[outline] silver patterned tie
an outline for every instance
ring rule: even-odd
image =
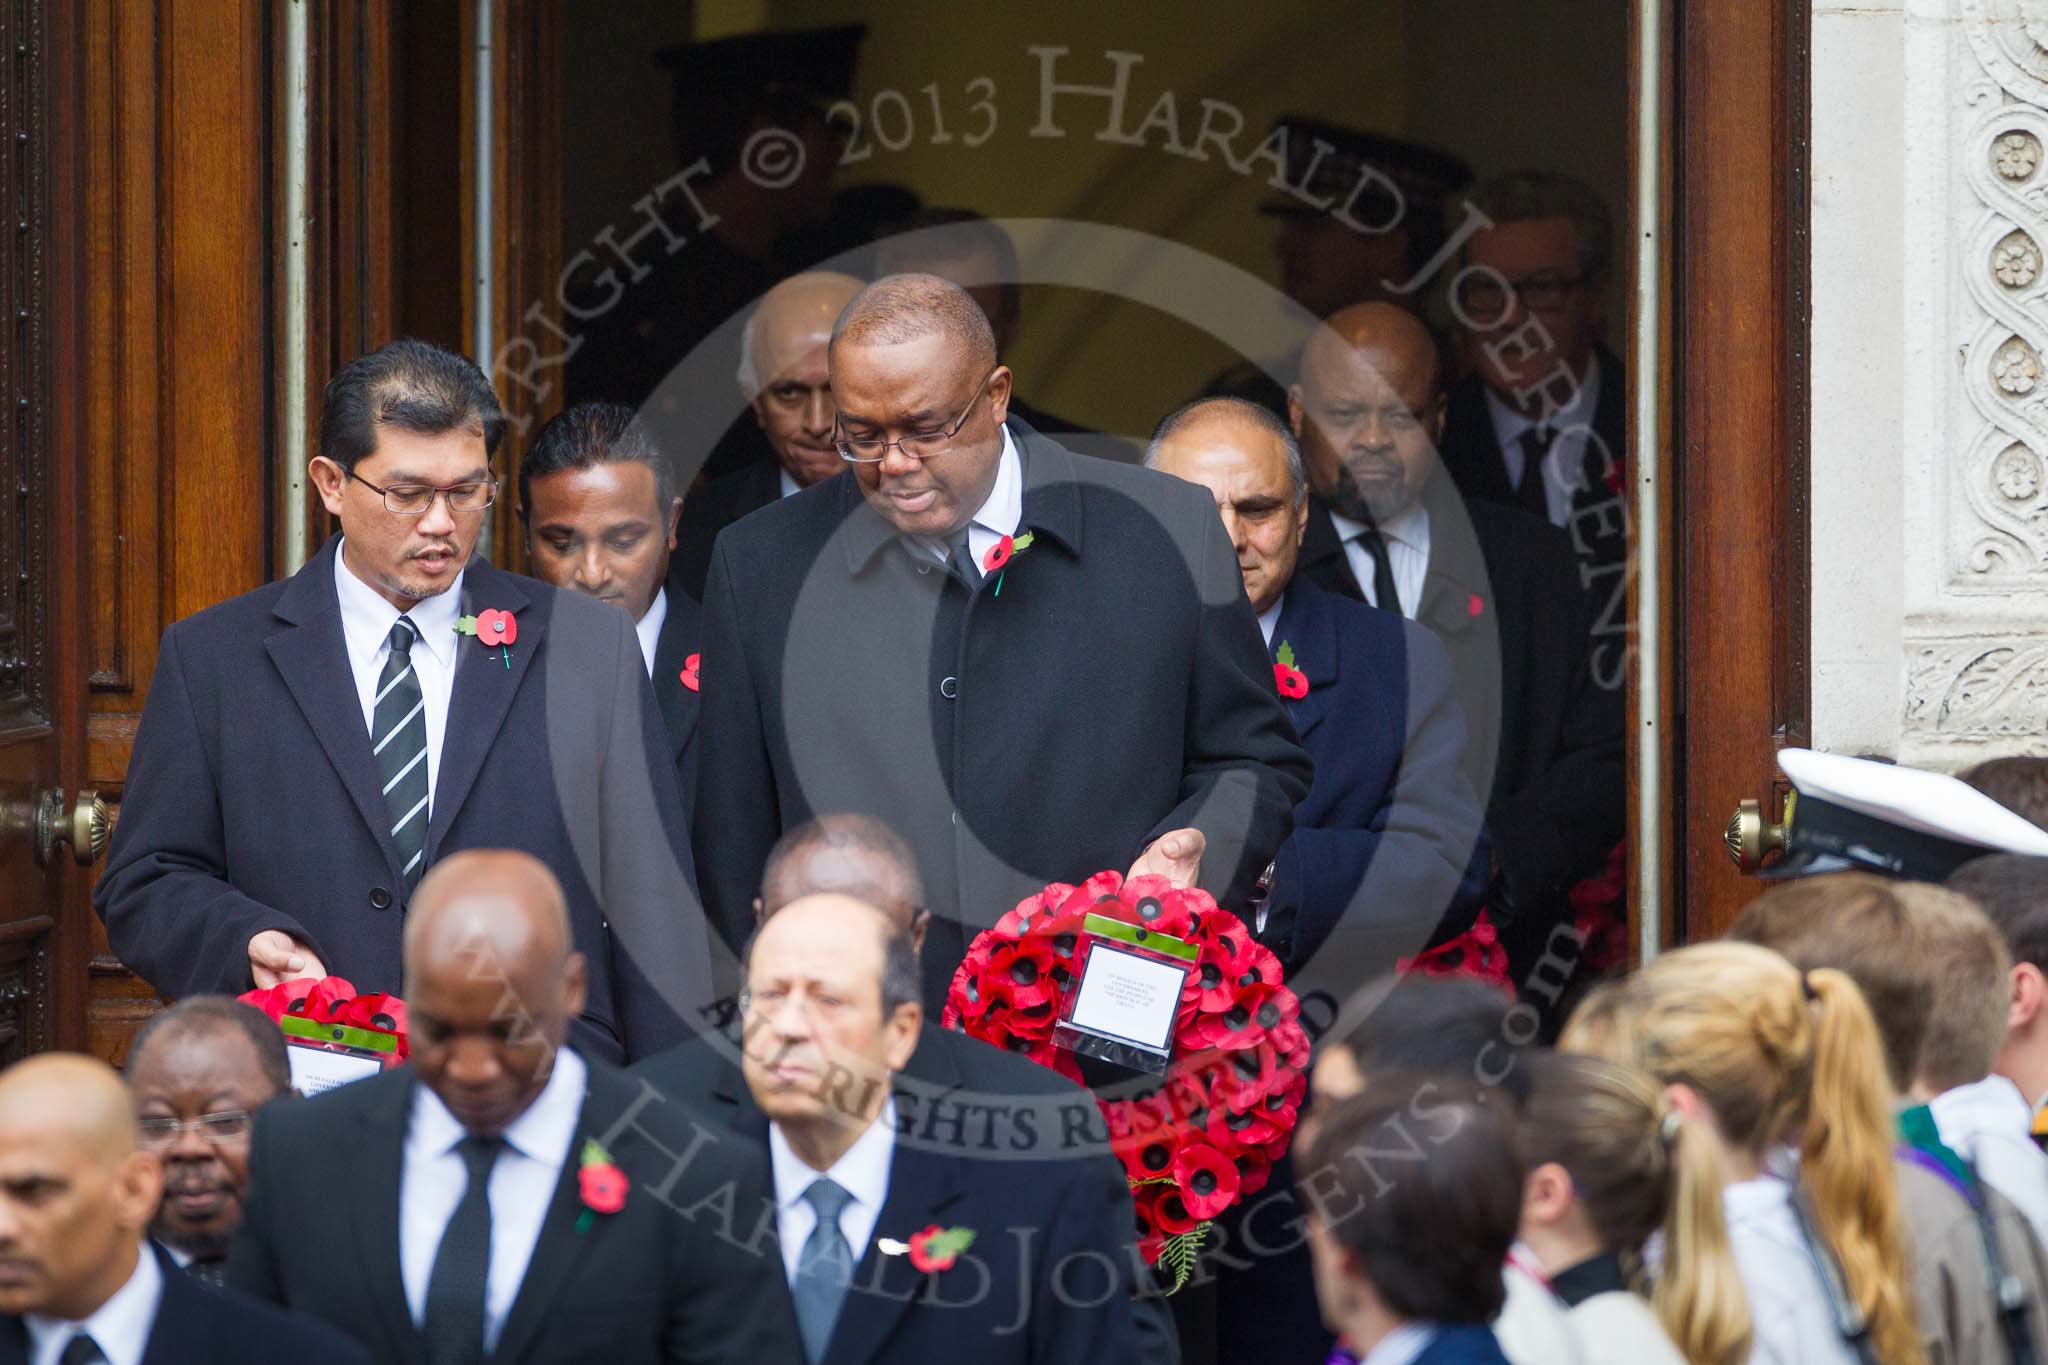
[[[428,805],[427,738],[423,691],[409,654],[420,633],[408,617],[400,616],[390,629],[388,658],[379,678],[372,720],[373,753],[390,815],[392,837],[408,892],[416,886],[424,870],[424,855],[429,817]]]

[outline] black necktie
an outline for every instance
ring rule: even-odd
[[[424,850],[429,821],[426,732],[423,691],[408,652],[419,636],[416,626],[403,615],[391,627],[388,658],[379,678],[372,723],[373,752],[390,816],[393,841],[408,892],[416,886],[424,870]]]
[[[1519,506],[1546,521],[1551,519],[1543,467],[1556,433],[1532,427],[1524,432],[1520,439],[1524,458],[1521,478],[1516,490]]]
[[[467,1170],[467,1187],[444,1231],[433,1261],[425,1302],[424,1329],[429,1365],[476,1365],[484,1359],[485,1296],[491,1248],[491,1213],[488,1195],[490,1170],[503,1144],[498,1139],[467,1136],[456,1147]]]
[[[1403,611],[1394,577],[1389,553],[1383,535],[1376,527],[1367,527],[1356,538],[1371,557],[1374,565],[1373,586],[1376,607],[1402,616]]]
[[[106,1357],[96,1342],[88,1335],[81,1333],[69,1340],[59,1358],[59,1365],[104,1365]],[[143,1254],[150,1254],[146,1247]]]
[[[217,1288],[224,1287],[224,1258],[201,1259],[195,1258],[187,1263],[184,1269],[188,1276]]]
[[[969,542],[971,523],[948,538],[949,552],[947,563],[949,571],[971,590],[977,588],[982,580],[982,575],[978,565],[974,562]]]

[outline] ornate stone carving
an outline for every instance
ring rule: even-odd
[[[2005,393],[2020,396],[2031,393],[2040,376],[2040,358],[2033,348],[2022,339],[2016,336],[2009,339],[1994,354],[1992,362],[1992,377],[1998,388]]]
[[[1994,142],[1992,150],[1993,168],[2003,179],[2016,183],[2023,182],[2031,177],[2040,164],[2043,144],[2033,134],[2024,130],[2013,130],[2003,134]]]
[[[1992,273],[2003,286],[2015,289],[2024,288],[2032,284],[2039,277],[2041,261],[2039,248],[2027,233],[2016,229],[2001,239],[1994,249],[1991,264]]]
[[[2005,641],[1955,640],[1921,643],[1909,662],[1905,706],[1907,727],[1951,739],[1996,740],[2020,736],[2048,734],[2048,637]]]
[[[1997,457],[1992,468],[1994,485],[2001,496],[2012,502],[2024,502],[2033,499],[2040,490],[2040,466],[2038,458],[2023,445],[2013,444]]]

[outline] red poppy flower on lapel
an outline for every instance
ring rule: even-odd
[[[1004,535],[991,547],[984,557],[982,567],[984,574],[996,572],[1004,568],[1014,555],[1029,549],[1034,539],[1033,533],[1026,531],[1015,536]]]
[[[623,1207],[630,1184],[624,1173],[614,1164],[605,1148],[595,1140],[585,1140],[578,1169],[579,1193],[586,1208],[595,1213],[608,1215],[616,1213]]]
[[[1604,481],[1610,493],[1619,494],[1622,490],[1624,476],[1622,468],[1618,461],[1610,461],[1604,475]]]
[[[923,1273],[941,1272],[950,1269],[975,1240],[975,1233],[969,1228],[956,1226],[942,1229],[935,1223],[912,1235],[907,1242],[908,1256],[914,1268]]]
[[[683,686],[694,693],[700,691],[700,653],[691,653],[686,659],[680,674],[680,680]]]
[[[1283,697],[1292,700],[1299,700],[1308,694],[1309,684],[1305,674],[1296,665],[1296,656],[1289,641],[1282,640],[1275,654],[1274,672],[1276,688]]]
[[[1484,603],[1482,597],[1478,594],[1469,594],[1467,607],[1468,611],[1468,617],[1476,618],[1482,614],[1484,609]]]
[[[488,609],[477,614],[476,631],[479,642],[492,647],[509,644],[516,641],[517,631],[516,619],[510,611],[495,609]]]

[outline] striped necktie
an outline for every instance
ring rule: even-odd
[[[389,655],[378,682],[372,725],[373,751],[391,822],[391,832],[407,892],[415,888],[424,870],[424,853],[429,818],[428,805],[427,738],[423,691],[409,655],[419,633],[408,617],[399,616],[389,635]]]

